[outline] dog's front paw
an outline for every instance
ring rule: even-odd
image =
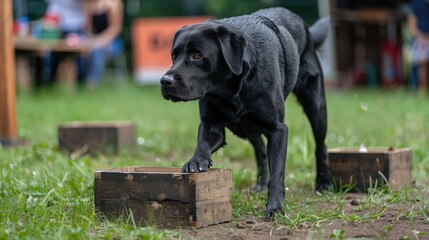
[[[266,216],[267,218],[271,218],[274,217],[275,213],[279,212],[283,213],[284,212],[283,203],[284,202],[279,199],[275,199],[273,200],[269,200],[267,204],[266,211]]]
[[[212,160],[210,158],[200,157],[193,157],[192,159],[183,166],[182,171],[184,173],[204,172],[208,171],[208,170],[213,164]]]

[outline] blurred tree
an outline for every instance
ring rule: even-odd
[[[262,0],[236,0],[232,1],[228,0],[203,0],[205,7],[206,11],[211,13],[218,17],[227,17],[236,15],[240,15],[247,14],[256,10],[257,9],[275,6],[270,2],[274,1]]]
[[[233,0],[235,1],[227,0],[202,0],[204,7],[205,12],[209,14],[218,17],[226,17],[247,14],[262,8],[273,7],[280,6],[288,8],[293,11],[297,13],[302,17],[309,23],[315,21],[318,17],[318,13],[317,0],[302,0],[298,1],[292,0]]]

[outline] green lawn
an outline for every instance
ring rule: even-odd
[[[0,239],[112,239],[116,238],[131,239],[147,239],[180,238],[180,232],[162,230],[152,227],[140,228],[125,220],[107,221],[94,216],[93,197],[93,172],[113,167],[134,165],[151,166],[181,167],[192,155],[199,120],[197,103],[174,103],[163,100],[158,87],[123,86],[116,88],[106,85],[94,92],[80,91],[73,94],[52,90],[18,96],[17,108],[19,136],[27,141],[27,147],[8,149],[0,148]],[[276,221],[288,228],[307,227],[338,219],[349,221],[362,221],[376,219],[383,207],[392,203],[419,202],[414,211],[406,220],[413,221],[413,216],[424,216],[428,222],[429,201],[421,196],[428,192],[429,158],[429,98],[416,95],[413,91],[404,90],[385,91],[363,89],[343,92],[327,91],[329,127],[326,141],[329,147],[357,147],[363,143],[367,146],[411,147],[413,155],[413,175],[418,189],[404,189],[393,191],[382,189],[371,193],[366,206],[370,214],[360,215],[343,213],[341,206],[345,196],[340,193],[330,193],[321,197],[313,194],[315,171],[313,151],[314,147],[310,126],[293,95],[286,104],[286,122],[289,128],[289,147],[286,180],[287,192],[286,203],[288,214],[276,216]],[[111,120],[130,120],[136,124],[139,143],[135,151],[123,153],[118,156],[100,156],[93,158],[86,156],[77,159],[57,150],[57,129],[60,124],[71,121],[107,121]],[[265,205],[265,194],[251,194],[247,191],[255,181],[256,175],[252,148],[244,141],[227,132],[227,146],[213,155],[215,167],[230,168],[234,171],[233,213],[236,218],[250,214],[263,217]],[[321,208],[320,204],[328,201],[337,203],[334,208]],[[380,207],[372,210],[374,202]]]

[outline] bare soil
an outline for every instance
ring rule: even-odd
[[[230,222],[197,229],[181,229],[182,239],[211,239],[234,240],[247,239],[251,240],[255,239],[276,239],[280,240],[299,239],[336,239],[334,233],[337,233],[337,239],[429,239],[429,227],[428,220],[421,216],[414,216],[411,218],[406,214],[416,206],[412,204],[398,205],[392,204],[375,220],[348,222],[341,220],[336,220],[320,224],[320,226],[301,226],[289,228],[275,223],[274,221],[248,216],[243,219],[234,219]],[[346,202],[344,205],[344,211],[347,215],[355,213],[361,215],[365,214],[359,207],[361,200],[367,195],[361,194],[351,194],[346,196]],[[344,230],[342,234],[334,230]]]

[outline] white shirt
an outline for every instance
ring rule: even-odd
[[[46,12],[56,14],[59,18],[59,26],[60,30],[65,31],[75,31],[82,30],[84,27],[85,18],[84,11],[84,7],[83,0],[46,0],[49,4]]]

